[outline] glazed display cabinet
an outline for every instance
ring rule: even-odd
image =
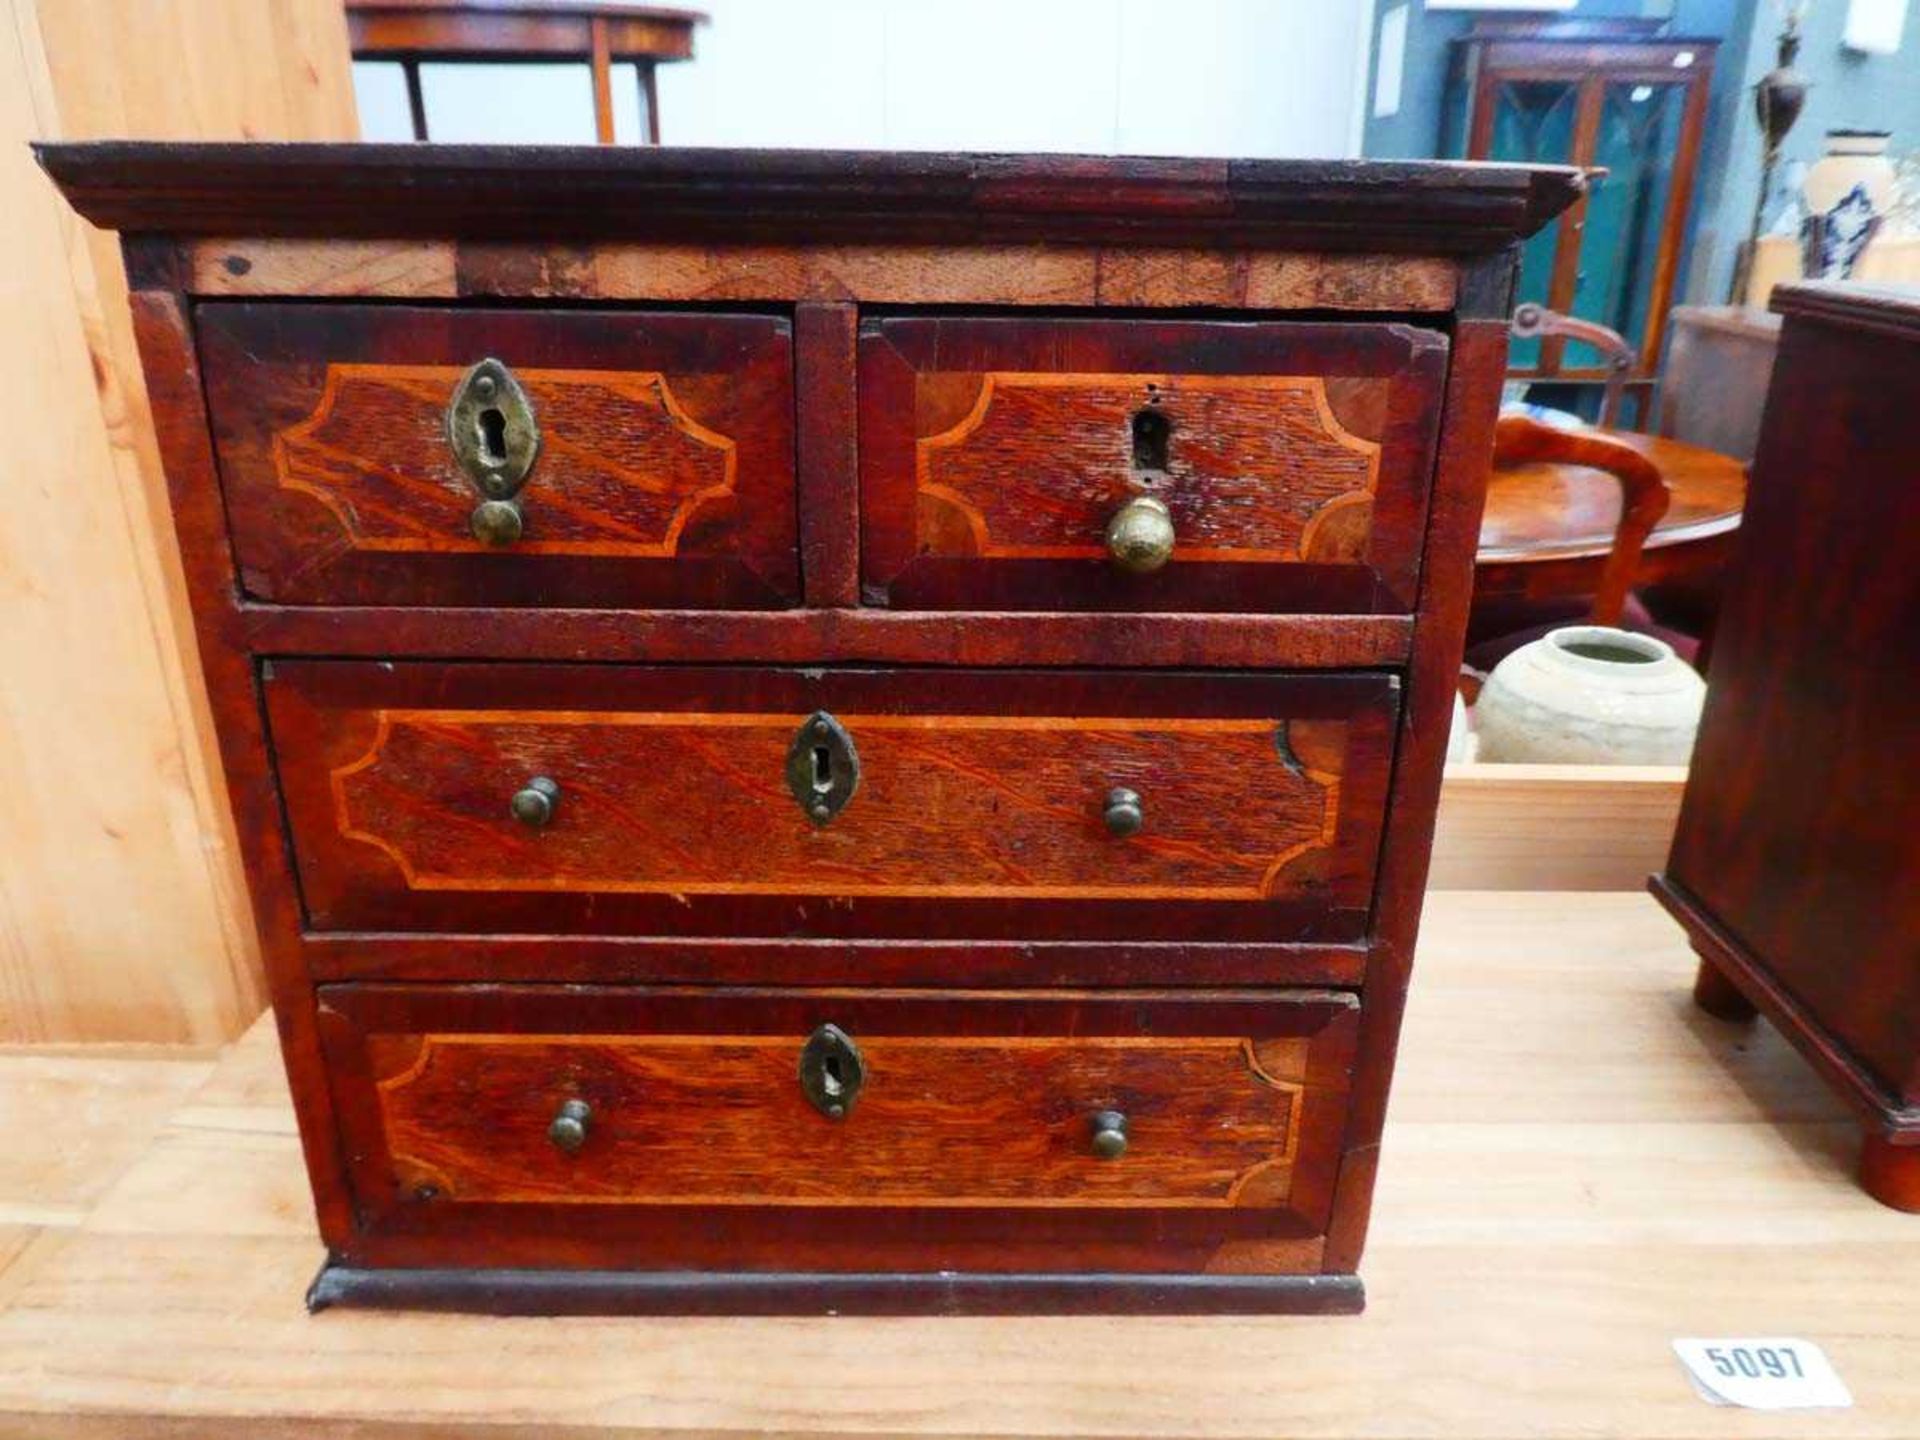
[[[1660,364],[1662,338],[1687,237],[1716,46],[1714,41],[1659,36],[1641,22],[1489,22],[1456,43],[1448,116],[1451,152],[1476,160],[1570,165],[1606,171],[1562,217],[1524,242],[1516,298],[1620,332],[1638,355],[1628,386],[1643,408]],[[1515,341],[1511,361],[1515,379],[1603,384],[1608,376],[1599,356],[1579,341],[1550,336]]]

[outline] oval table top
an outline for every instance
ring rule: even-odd
[[[1532,463],[1495,470],[1489,478],[1487,502],[1479,538],[1478,562],[1508,564],[1605,558],[1621,516],[1621,486],[1610,474],[1587,467],[1555,463]],[[1646,542],[1647,553],[1726,535],[1738,527],[1747,487],[1746,465],[1731,457],[1682,442],[1636,432],[1607,429],[1600,432],[1641,452],[1658,466],[1671,491],[1670,508]]]

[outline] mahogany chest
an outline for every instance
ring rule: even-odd
[[[1734,1020],[1765,1013],[1860,1114],[1867,1129],[1859,1180],[1873,1196],[1896,1208],[1920,1212],[1920,824],[1920,729],[1912,702],[1920,668],[1920,406],[1920,290],[1799,284],[1776,289],[1771,307],[1784,317],[1744,515],[1715,635],[1707,698],[1671,853],[1652,889],[1684,926],[1701,958],[1695,998],[1706,1011]]]
[[[503,1310],[1351,1310],[1440,780],[1519,242],[1578,196],[1573,171],[1438,165],[410,147],[112,145],[47,146],[40,159],[84,216],[120,231],[184,567],[328,1259],[310,1301]]]

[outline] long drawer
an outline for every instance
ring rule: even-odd
[[[967,672],[276,661],[265,672],[269,720],[309,924],[314,930],[1140,939],[1354,939],[1365,933],[1400,694],[1393,676],[984,671]]]
[[[1360,1002],[1333,992],[1008,997],[904,992],[487,987],[335,986],[320,991],[321,1025],[368,1250],[384,1263],[444,1263],[483,1243],[488,1264],[698,1266],[723,1257],[729,1268],[911,1269],[1036,1267],[1063,1242],[1091,1269],[1315,1269],[1341,1143]]]

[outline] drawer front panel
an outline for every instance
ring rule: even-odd
[[[1385,676],[1166,675],[723,670],[280,662],[268,679],[269,710],[310,919],[316,929],[623,929],[640,933],[959,934],[1184,939],[1204,914],[1214,936],[1352,939],[1369,904],[1397,701],[1396,682]],[[851,798],[822,824],[790,787],[797,741],[803,767],[821,766],[828,790],[858,767]],[[515,797],[538,777],[552,790],[537,827],[514,817]],[[809,754],[821,725],[846,736],[846,753]]]
[[[1412,609],[1447,351],[1442,335],[1399,325],[904,318],[866,321],[859,340],[864,579],[870,601],[906,608],[1208,610],[1405,613]],[[1146,574],[1117,564],[1108,530],[1122,510],[1144,498],[1159,505],[1171,539],[1170,559]]]
[[[1017,1232],[1020,1212],[1083,1212],[1091,1216],[1144,1212],[1195,1235],[1314,1234],[1323,1229],[1340,1138],[1358,1010],[1354,997],[1326,992],[1227,998],[913,996],[907,993],[484,989],[350,986],[322,990],[322,1025],[356,1164],[353,1183],[362,1212],[420,1226],[439,1218],[509,1216],[567,1206],[566,1229],[584,1212],[646,1209],[662,1217],[663,1233],[699,1210],[807,1209],[857,1251],[865,1224],[845,1212],[996,1210],[1000,1227]],[[810,1037],[828,1025],[838,1030],[841,1116],[829,1116],[802,1083]]]
[[[790,325],[781,318],[739,315],[458,310],[402,307],[214,303],[196,312],[212,421],[243,584],[250,594],[279,602],[394,605],[779,606],[797,598]],[[486,498],[473,467],[508,454],[517,428],[510,409],[477,401],[450,421],[454,399],[471,367],[488,357],[501,361],[530,408],[538,446],[512,503],[521,516],[519,537],[494,544],[475,535],[475,508]],[[493,410],[491,433],[481,425],[466,464],[449,436]]]

